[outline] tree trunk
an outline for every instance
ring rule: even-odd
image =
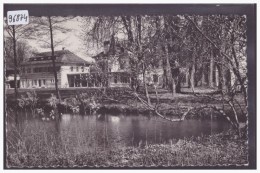
[[[139,67],[138,69],[138,64],[134,59],[130,59],[130,61],[131,75],[130,79],[131,83],[131,88],[138,92],[139,88],[138,75]],[[130,49],[133,45],[134,39],[132,28],[132,24],[130,16],[121,16],[121,18],[123,22],[123,24],[127,32],[128,42],[128,46]]]
[[[216,65],[217,69],[217,71],[216,78],[217,76],[216,80],[216,84],[219,90],[222,90],[223,86],[222,87],[223,83],[223,80],[222,73],[223,75],[222,70],[222,66],[220,65]],[[218,80],[218,85],[217,83]]]
[[[181,93],[181,79],[178,75],[176,82],[177,80],[176,89],[176,93]]]
[[[210,59],[209,74],[209,87],[213,87],[212,88],[214,87],[213,81],[213,77],[214,73],[213,74],[214,70],[214,58],[212,54],[212,51],[211,54]]]
[[[192,67],[190,73],[190,86],[192,90],[193,91],[194,91],[195,85],[195,56],[193,51],[192,56]]]
[[[190,86],[194,92],[195,84],[195,66],[193,63],[190,75]]]
[[[165,34],[165,38],[166,42],[164,45],[165,45],[165,53],[166,71],[166,85],[167,89],[171,90],[173,95],[175,92],[176,94],[176,85],[172,75],[172,71],[171,69],[169,53],[170,53],[169,47],[172,40],[171,30],[170,23],[174,21],[168,17],[165,17],[164,15],[164,26],[166,30]]]
[[[226,78],[226,69],[224,65],[224,58],[221,58],[221,64],[222,62],[221,67],[221,81],[222,85],[221,90],[225,92],[226,92],[227,87],[226,83],[227,85]]]
[[[169,54],[168,45],[165,46],[166,58],[166,78],[167,84],[166,82],[167,89],[170,89],[174,94],[175,90],[174,88],[173,90],[173,86],[175,86],[175,85],[172,75],[170,63],[169,58]]]
[[[17,113],[18,109],[17,111],[18,107],[18,93],[17,78],[17,62],[16,47],[16,34],[15,27],[16,26],[12,25],[13,33],[13,45],[14,61],[14,79],[15,95],[15,119],[17,126],[18,124],[18,111]]]
[[[204,65],[202,65],[202,74],[201,81],[201,85],[204,86],[206,85],[205,73],[204,69]]]
[[[61,100],[60,95],[58,87],[58,81],[56,67],[55,58],[54,49],[53,36],[52,25],[51,18],[50,16],[48,17],[49,21],[50,34],[51,44],[52,58],[53,70],[55,82],[55,87],[57,100],[58,98],[60,102]]]
[[[146,96],[148,104],[151,105],[151,103],[148,90],[146,82],[146,75],[145,73],[146,71],[143,63],[143,79],[145,91]]]
[[[231,43],[233,44],[232,47],[232,53],[235,64],[234,65],[230,64],[233,66],[232,70],[234,74],[237,78],[241,86],[241,89],[243,93],[244,97],[244,101],[246,106],[248,105],[247,94],[247,90],[244,84],[244,80],[243,82],[242,77],[240,73],[239,72],[239,61],[238,61],[234,45],[235,44],[234,37],[234,32],[232,32],[231,39]]]

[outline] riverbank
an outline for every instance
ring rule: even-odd
[[[79,90],[72,89],[68,89],[61,89],[60,92],[62,97],[62,101],[58,107],[60,113],[74,113],[84,115],[88,115],[93,113],[93,109],[99,114],[107,113],[116,114],[124,113],[125,115],[130,114],[143,114],[150,115],[154,113],[130,93],[129,88],[106,88],[106,94],[104,94],[102,88],[79,88]],[[203,105],[212,106],[222,109],[228,114],[232,115],[232,111],[228,104],[224,108],[222,102],[217,101],[221,99],[221,95],[214,93],[214,90],[206,90],[209,97],[201,96],[195,96],[194,94],[190,93],[184,88],[185,93],[172,94],[162,89],[159,91],[157,96],[153,90],[149,90],[150,94],[151,103],[155,106],[159,99],[159,103],[157,107],[159,112],[164,116],[180,118],[190,107],[199,107]],[[31,91],[23,89],[20,94],[23,101],[19,102],[20,106],[18,111],[26,111],[25,109],[30,110],[33,103],[34,105],[33,109],[42,109],[41,112],[44,112],[44,116],[48,116],[53,109],[51,105],[55,104],[55,97],[50,102],[51,95],[55,91],[48,89],[43,89]],[[223,118],[218,112],[201,110],[202,111],[190,112],[188,118],[210,118],[214,117]],[[13,94],[9,92],[6,99],[7,109],[15,105]],[[238,112],[238,117],[241,121],[245,121],[241,115],[241,108],[245,111],[246,108],[241,104],[239,105],[242,107],[237,107]],[[140,91],[140,97],[146,100],[144,93]],[[241,100],[241,93],[236,96],[236,100]],[[196,92],[205,94],[203,90],[197,89]],[[97,108],[93,107],[93,100],[95,101]],[[214,99],[210,99],[214,94]]]
[[[128,147],[117,144],[113,144],[113,147],[85,149],[87,146],[71,146],[68,141],[61,146],[57,151],[55,147],[50,145],[46,145],[49,141],[45,144],[43,143],[39,146],[42,143],[31,143],[30,150],[22,152],[22,144],[17,152],[11,151],[7,152],[6,159],[7,167],[12,168],[32,167],[37,168],[50,168],[81,167],[86,168],[105,167],[113,167],[117,168],[128,167],[163,167],[186,166],[226,166],[233,165],[242,166],[248,163],[247,157],[248,155],[247,143],[245,139],[237,139],[231,131],[224,133],[207,136],[202,136],[195,138],[172,140],[164,144],[156,144],[152,145],[140,144],[134,147]],[[38,146],[39,150],[33,150]]]
[[[122,112],[128,118],[127,113],[133,113],[136,115],[153,113],[143,104],[123,90],[110,89],[104,97],[101,91],[95,92],[92,90],[87,90],[83,93],[77,93],[71,96],[62,99],[62,103],[58,109],[65,112],[69,112],[74,116],[63,117],[61,126],[59,123],[60,119],[53,119],[48,111],[52,111],[56,102],[55,97],[48,101],[50,97],[50,93],[46,91],[47,100],[43,101],[40,95],[28,95],[23,98],[24,102],[19,103],[25,107],[19,108],[23,111],[28,111],[25,117],[20,111],[21,118],[25,121],[21,131],[19,126],[12,125],[8,123],[6,127],[7,129],[6,140],[7,144],[6,165],[11,168],[22,167],[74,167],[159,167],[165,166],[167,167],[180,166],[204,166],[239,165],[246,164],[248,152],[246,140],[237,136],[235,132],[228,132],[224,131],[223,133],[209,136],[201,136],[190,138],[181,138],[162,141],[158,144],[147,143],[147,134],[144,134],[145,138],[141,138],[137,140],[138,145],[126,145],[120,135],[124,130],[119,130],[118,126],[121,124],[118,117],[113,117],[113,131],[115,138],[110,138],[106,128],[111,127],[107,122],[105,113],[111,113],[115,115]],[[191,106],[211,105],[218,106],[223,106],[222,104],[209,98],[195,96],[191,94],[177,94],[173,96],[169,93],[159,92],[160,103],[159,107],[160,113],[166,116],[175,116],[178,118]],[[191,112],[186,118],[203,117],[222,117],[216,112],[205,109],[202,111]],[[134,119],[128,122],[133,125],[133,129],[130,130],[130,134],[122,137],[132,137],[134,129],[141,133],[146,131],[139,128],[144,124],[140,124]],[[151,92],[152,104],[155,105],[157,100],[155,94]],[[95,115],[93,119],[88,116],[78,116],[93,114],[93,107],[95,101]],[[29,123],[26,119],[30,113],[35,119]],[[70,120],[76,117],[81,118],[74,125]],[[170,131],[178,132],[187,130],[187,128],[175,130]],[[148,131],[156,129],[153,125]],[[42,109],[43,112],[38,113],[38,109]],[[9,110],[11,116],[14,110]],[[160,130],[160,133],[167,133],[169,130],[164,132]],[[102,132],[100,136],[97,136],[98,132]],[[44,117],[40,116],[48,116],[48,120]],[[205,125],[200,127],[207,129]],[[102,127],[99,129],[95,128],[98,126]],[[191,130],[191,125],[187,127]],[[165,127],[164,123],[161,127]],[[219,126],[223,127],[223,123]],[[144,95],[141,96],[145,99]]]

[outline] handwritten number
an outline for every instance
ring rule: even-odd
[[[26,14],[22,12],[19,13],[17,10],[17,13],[14,13],[8,14],[8,23],[11,24],[23,24],[24,22],[27,23],[29,19],[29,18],[28,14]]]
[[[24,18],[27,23],[28,18],[29,17],[24,14]]]
[[[16,15],[14,15],[13,18],[13,22],[15,22]]]
[[[9,23],[13,22],[12,21],[12,17],[13,16],[9,15]]]
[[[18,14],[16,19],[17,23],[19,20],[20,14]],[[22,15],[21,14],[21,16],[22,16]]]

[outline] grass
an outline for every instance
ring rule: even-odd
[[[37,123],[29,123],[19,131],[13,125],[9,124],[7,130],[7,142],[6,164],[7,168],[44,167],[44,168],[59,167],[63,168],[70,167],[154,167],[163,166],[167,167],[180,166],[203,166],[226,165],[240,165],[248,163],[247,157],[248,153],[246,139],[235,139],[232,131],[225,133],[208,136],[202,136],[194,138],[181,139],[177,140],[173,139],[166,143],[162,144],[139,144],[139,146],[127,146],[119,140],[112,140],[105,136],[97,138],[94,130],[83,131],[80,127],[71,129],[73,127],[68,126],[60,128],[68,128],[68,132],[60,133],[53,123],[46,122],[43,126]]]

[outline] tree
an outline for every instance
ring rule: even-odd
[[[214,100],[218,100],[223,102],[223,107],[225,106],[224,104],[229,105],[233,113],[233,118],[229,115],[225,114],[226,117],[231,120],[238,132],[241,136],[241,129],[245,127],[244,123],[241,122],[243,118],[248,120],[247,105],[247,90],[246,59],[246,17],[244,16],[233,15],[229,16],[217,15],[219,16],[212,16],[213,20],[211,21],[221,26],[221,34],[216,38],[212,38],[205,34],[205,33],[189,16],[185,16],[193,25],[198,33],[204,37],[208,43],[210,43],[217,56],[214,56],[216,62],[220,64],[222,68],[219,70],[222,71],[222,85],[226,85],[227,82],[223,82],[226,80],[226,71],[232,72],[236,76],[236,81],[231,85],[229,83],[227,88],[222,86],[221,94],[222,94],[221,99],[210,97]],[[240,104],[236,97],[237,93],[237,87],[241,88],[243,95],[244,105]],[[238,110],[242,116],[240,119],[238,116]],[[222,44],[215,44],[220,42]],[[221,111],[224,113],[224,110]]]
[[[65,39],[55,39],[55,35],[59,33],[66,33],[71,30],[62,25],[65,22],[72,19],[74,17],[60,17],[48,16],[46,17],[36,17],[32,18],[32,22],[34,26],[35,30],[31,36],[31,38],[36,40],[39,42],[43,43],[43,47],[50,48],[51,50],[52,63],[53,67],[53,71],[55,82],[56,97],[60,100],[61,99],[58,86],[58,81],[56,67],[55,58],[55,47],[61,44]]]
[[[22,40],[18,40],[16,44],[17,64],[17,69],[19,74],[21,71],[21,63],[28,60],[29,57],[37,52],[37,50],[33,48],[29,45],[27,41]],[[4,47],[5,51],[5,58],[6,66],[9,67],[13,68],[14,67],[13,50],[13,40],[9,37],[5,39],[5,43]]]
[[[131,16],[97,17],[89,20],[94,24],[89,28],[88,36],[92,36],[93,41],[101,42],[102,39],[111,38],[117,38],[117,43],[121,38],[121,47],[131,53],[130,61],[132,80],[137,79],[138,75],[142,75],[146,99],[143,98],[137,90],[133,90],[132,95],[138,98],[141,103],[161,117],[173,121],[182,121],[189,112],[207,109],[212,109],[222,115],[239,131],[242,122],[238,117],[238,110],[242,114],[242,118],[247,116],[246,111],[237,99],[237,88],[240,87],[244,96],[244,104],[247,105],[247,93],[246,88],[247,84],[246,69],[244,64],[246,55],[245,16],[226,16],[222,15],[200,16],[194,15],[190,16],[186,15],[178,15],[176,16]],[[190,79],[190,84],[193,91],[196,86],[208,84],[212,88],[214,79],[214,68],[218,69],[219,90],[222,95],[197,95],[194,91],[195,96],[216,100],[222,104],[222,108],[207,104],[197,107],[189,107],[180,119],[169,119],[162,115],[158,109],[159,99],[156,87],[157,103],[152,103],[146,83],[146,72],[151,71],[153,65],[160,60],[163,60],[164,79],[164,86],[169,89],[174,93],[180,91],[180,67],[184,67],[189,69]],[[233,73],[235,77],[236,82],[230,82]],[[232,114],[226,113],[227,104]]]
[[[18,87],[17,83],[18,67],[17,52],[17,42],[22,38],[28,37],[31,34],[32,30],[31,26],[30,24],[26,25],[8,25],[6,19],[4,19],[5,23],[4,24],[4,29],[6,36],[9,40],[10,41],[11,39],[12,45],[12,49],[7,49],[5,49],[5,57],[10,57],[10,51],[12,50],[13,56],[14,77],[15,95],[16,104],[15,105],[15,115],[16,123],[18,123],[18,116],[17,112],[18,104]],[[6,39],[4,42],[4,47],[7,48],[6,44],[8,44],[8,42]]]

